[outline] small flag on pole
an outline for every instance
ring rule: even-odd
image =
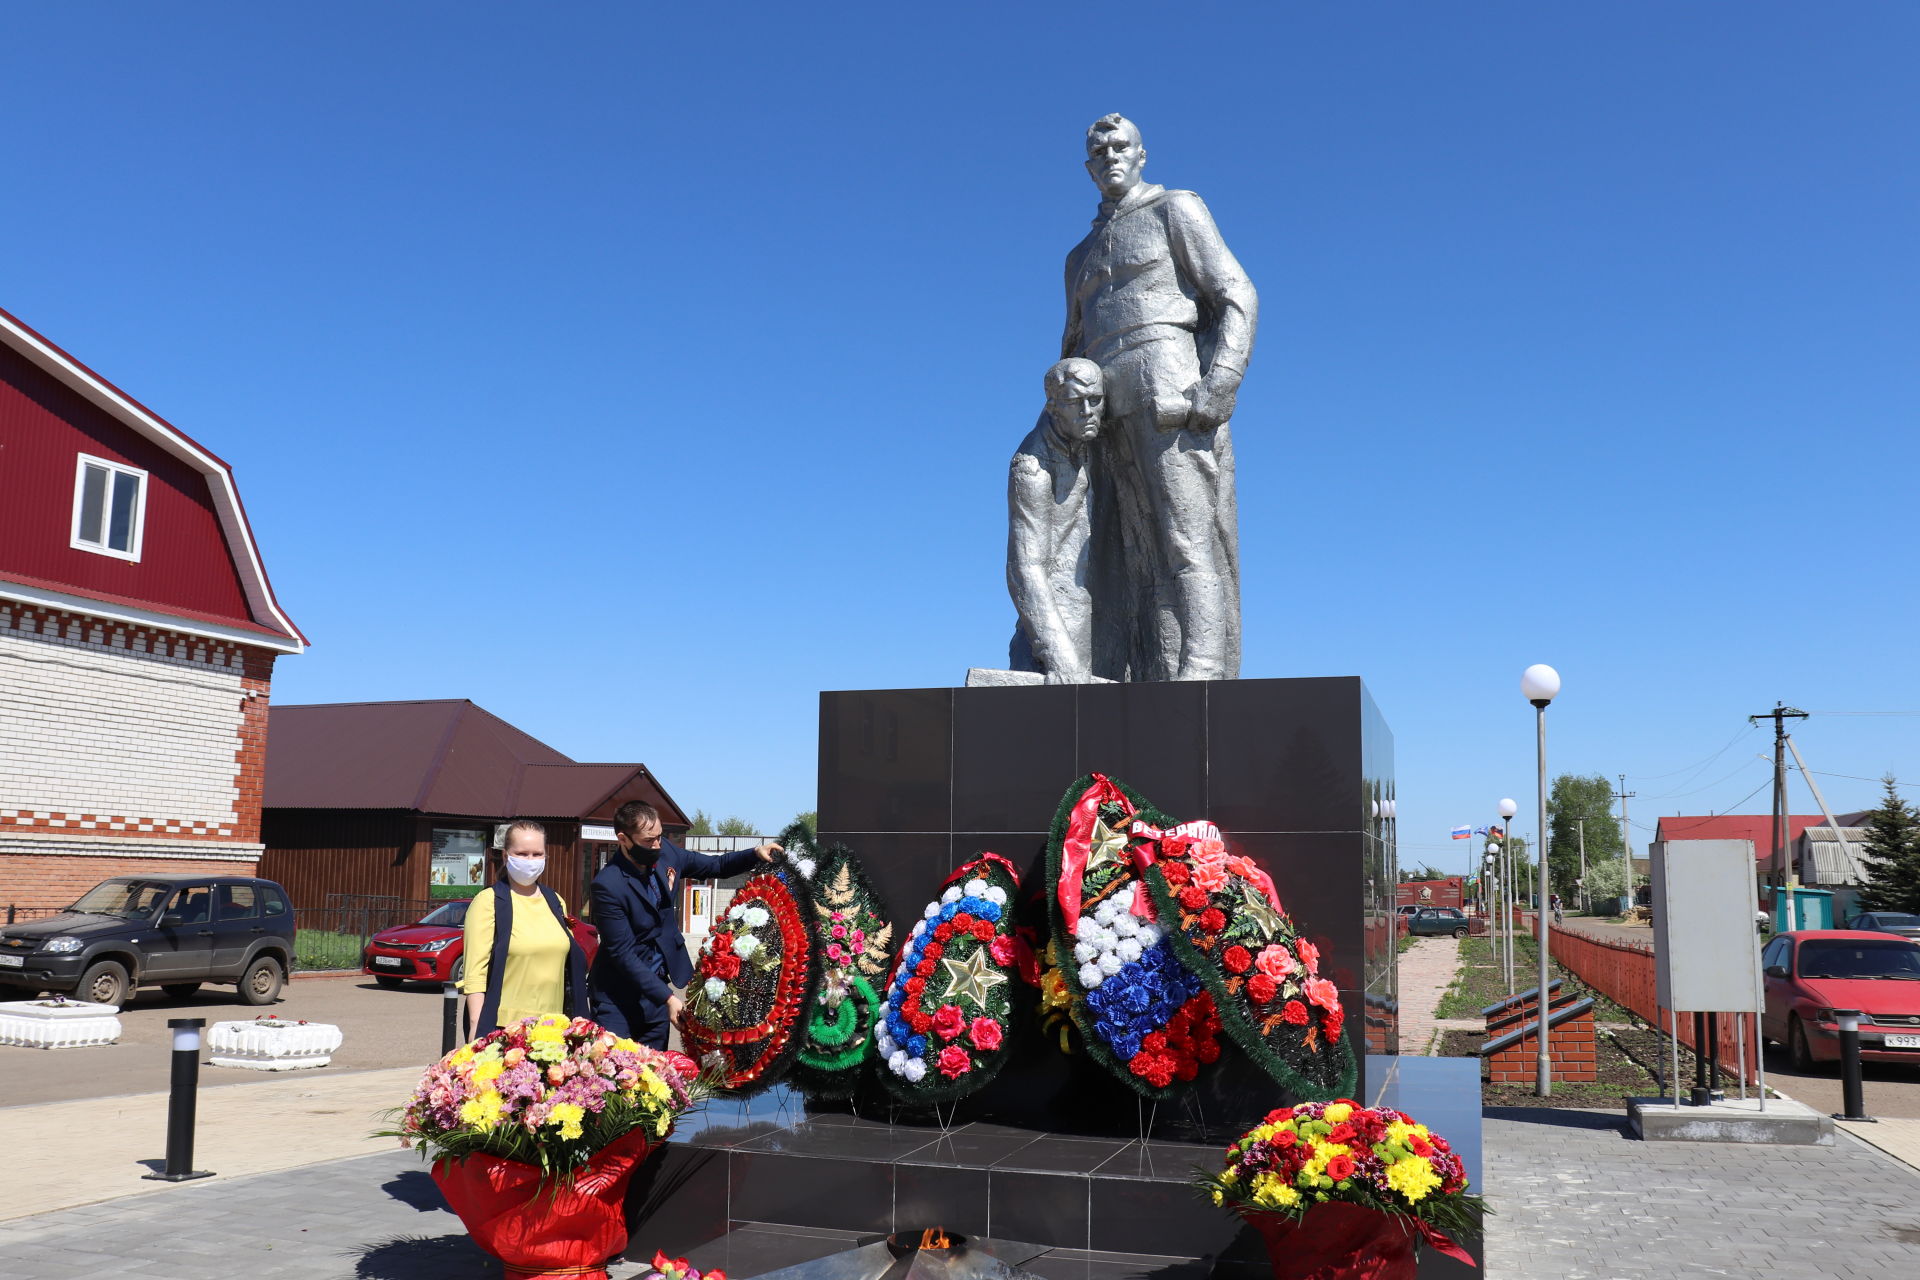
[[[1455,826],[1451,831],[1451,838],[1457,840],[1471,838],[1474,833],[1470,825]]]

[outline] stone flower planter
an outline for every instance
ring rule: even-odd
[[[116,1042],[122,1030],[117,1014],[119,1006],[48,999],[0,1003],[0,1045],[53,1049],[109,1045]]]
[[[244,1021],[225,1021],[214,1023],[206,1035],[211,1065],[271,1071],[325,1067],[344,1039],[341,1030],[332,1024],[289,1021],[275,1018]]]

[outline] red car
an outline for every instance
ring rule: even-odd
[[[363,956],[363,971],[375,977],[382,987],[399,988],[405,981],[458,982],[464,975],[464,923],[469,904],[468,900],[452,900],[431,911],[418,922],[382,930],[372,936]],[[598,949],[597,929],[569,915],[569,924],[590,965]]]
[[[1763,1035],[1786,1046],[1795,1070],[1805,1073],[1819,1063],[1836,1062],[1840,1055],[1838,1028],[1831,1014],[1836,1008],[1861,1010],[1859,1035],[1862,1061],[1920,1064],[1920,944],[1891,934],[1856,930],[1801,930],[1775,936],[1762,954],[1765,993]]]

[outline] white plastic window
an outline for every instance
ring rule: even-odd
[[[132,561],[139,561],[142,540],[147,472],[121,464],[83,454],[78,456],[71,543],[73,547]]]

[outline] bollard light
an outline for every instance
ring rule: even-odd
[[[460,992],[457,983],[449,982],[443,984],[442,1051],[443,1057],[455,1051],[461,1042],[460,1031]]]
[[[1859,1026],[1862,1011],[1834,1009],[1832,1015],[1839,1028],[1843,1082],[1843,1112],[1834,1118],[1851,1122],[1872,1123],[1876,1120],[1865,1113],[1859,1042]]]
[[[161,1172],[143,1175],[144,1179],[176,1182],[212,1177],[212,1171],[196,1171],[192,1169],[199,1057],[205,1020],[201,1018],[168,1019],[172,1042],[171,1083],[169,1099],[165,1165]]]

